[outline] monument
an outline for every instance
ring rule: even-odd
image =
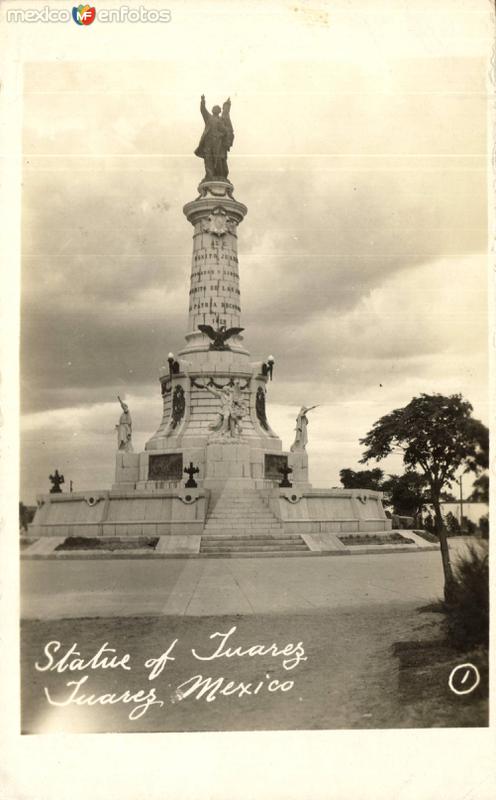
[[[297,418],[295,442],[287,451],[269,423],[267,411],[267,385],[273,377],[274,356],[252,360],[243,340],[237,238],[248,208],[234,197],[234,187],[228,178],[228,153],[234,141],[230,99],[208,112],[203,95],[199,109],[206,124],[195,154],[203,159],[206,172],[198,187],[198,195],[182,209],[193,230],[188,320],[184,344],[177,354],[169,353],[159,376],[162,400],[162,421],[141,452],[133,452],[131,418],[128,406],[119,399],[123,411],[118,422],[115,477],[111,489],[41,496],[30,533],[37,536],[158,536],[160,553],[193,553],[339,551],[344,549],[337,534],[385,532],[392,527],[382,508],[381,494],[374,491],[313,488],[309,481],[307,443],[308,407],[302,406]]]

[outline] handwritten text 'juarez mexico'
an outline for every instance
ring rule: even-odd
[[[120,656],[106,641],[91,658],[83,658],[76,642],[66,650],[58,640],[51,640],[44,646],[44,659],[34,664],[38,672],[53,672],[61,674],[86,673],[77,680],[70,680],[65,683],[64,690],[55,697],[53,692],[44,686],[44,693],[49,704],[58,707],[126,704],[130,706],[129,719],[136,720],[144,716],[153,705],[163,706],[165,702],[158,697],[156,687],[99,694],[90,692],[87,685],[92,671],[119,670],[132,672],[131,656],[128,652]],[[213,644],[204,651],[198,648],[190,648],[193,658],[202,662],[220,662],[224,659],[249,659],[270,656],[287,672],[295,669],[303,661],[307,660],[302,642],[279,645],[275,643],[244,646],[235,643],[236,625],[226,632],[215,632],[209,637]],[[210,703],[220,696],[233,696],[239,698],[256,695],[260,692],[281,693],[289,692],[294,686],[294,680],[279,680],[266,673],[264,679],[255,681],[229,680],[222,676],[215,678],[198,672],[180,683],[170,697],[170,702],[174,703],[191,696]],[[179,649],[179,641],[176,637],[159,656],[146,658],[144,665],[149,681],[153,681],[161,675],[169,662],[176,661],[176,654]]]

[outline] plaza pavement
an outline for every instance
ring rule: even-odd
[[[441,596],[443,584],[441,557],[438,551],[402,554],[360,555],[352,557],[286,558],[141,560],[137,559],[75,560],[24,560],[21,564],[21,614],[24,619],[46,619],[86,617],[158,615],[197,616],[232,614],[301,613],[345,607],[355,607],[392,602],[410,602],[427,603]],[[453,558],[465,545],[460,540],[452,548]]]

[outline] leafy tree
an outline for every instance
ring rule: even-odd
[[[340,479],[343,486],[348,489],[370,489],[384,492],[384,504],[392,507],[395,514],[409,516],[418,516],[425,504],[429,502],[429,498],[427,490],[427,481],[425,476],[411,470],[402,475],[391,474],[384,478],[384,472],[378,468],[357,471],[348,468],[340,470]]]
[[[34,515],[34,509],[31,508],[24,505],[24,504],[21,500],[19,503],[19,525],[21,530],[27,531],[28,524],[32,522]]]
[[[349,489],[369,489],[377,491],[382,491],[382,481],[385,473],[379,468],[374,468],[370,470],[362,470],[356,471],[346,468],[341,470],[339,474],[341,482],[344,488]]]
[[[424,506],[430,500],[427,489],[427,480],[425,476],[416,472],[410,470],[401,475],[390,474],[381,487],[385,494],[387,503],[393,506],[394,512],[401,516],[411,516],[418,518]]]
[[[478,502],[489,503],[489,477],[487,474],[483,474],[473,482],[473,490],[468,499],[469,502]]]
[[[440,542],[445,582],[444,592],[447,602],[452,598],[454,582],[445,528],[441,511],[441,493],[455,478],[456,471],[460,468],[477,473],[488,466],[489,435],[485,425],[472,417],[472,405],[459,394],[449,396],[423,394],[413,398],[405,407],[396,409],[376,421],[372,428],[360,442],[366,448],[360,463],[367,463],[372,460],[379,461],[393,453],[401,453],[407,470],[420,470],[426,477],[435,516],[435,530]]]

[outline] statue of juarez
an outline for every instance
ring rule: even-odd
[[[194,153],[199,157],[204,159],[205,167],[205,178],[201,181],[220,180],[226,180],[229,173],[227,162],[227,154],[233,143],[234,133],[229,114],[231,105],[229,97],[223,104],[222,109],[216,104],[212,109],[212,113],[207,112],[205,101],[205,95],[201,96],[200,110],[205,123],[205,127],[198,146]]]

